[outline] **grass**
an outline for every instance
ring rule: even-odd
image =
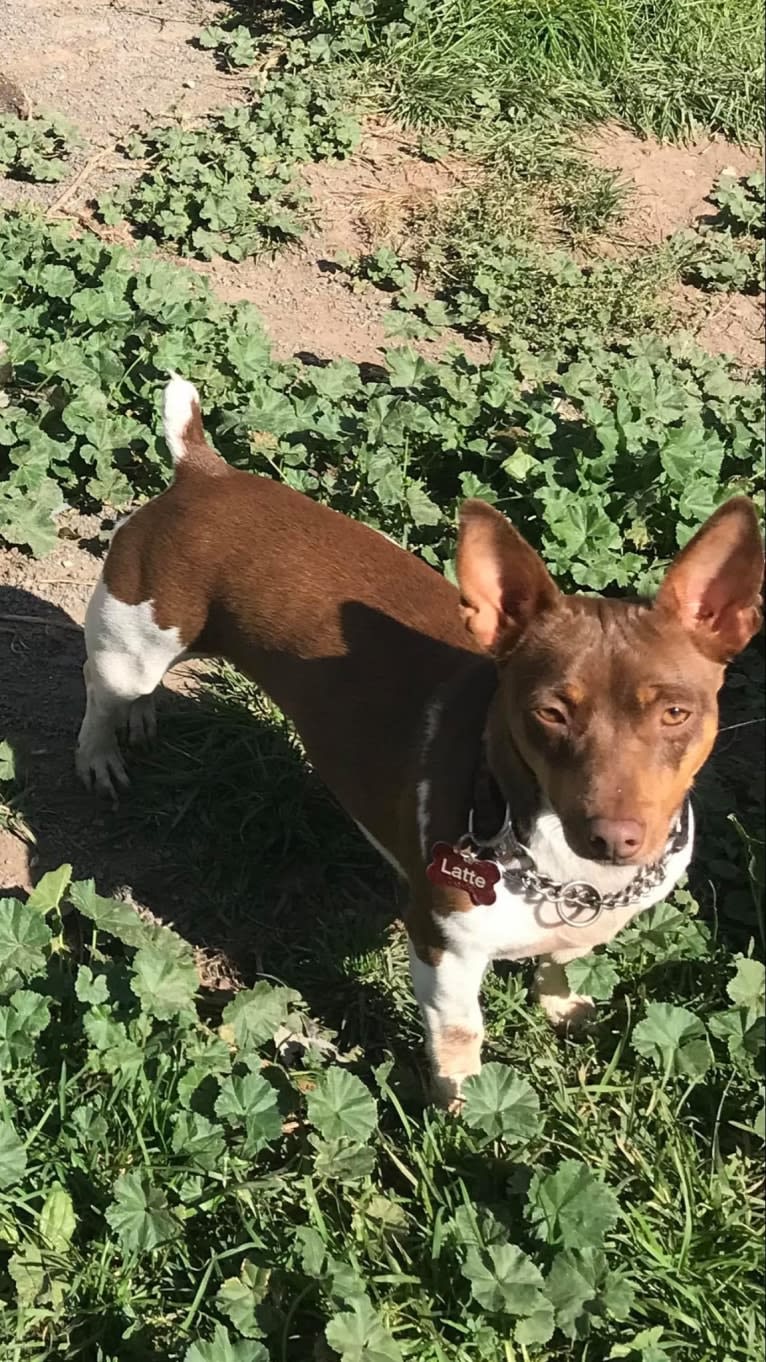
[[[184,941],[61,875],[48,876],[24,911],[0,904],[6,1004],[1,1008],[0,1231],[10,1307],[0,1314],[0,1341],[10,1362],[98,1358],[102,1362],[302,1362],[309,1356],[435,1362],[689,1359],[755,1362],[763,1345],[757,1306],[762,1257],[758,1059],[738,1038],[749,1025],[757,1050],[762,1030],[763,968],[737,954],[724,923],[701,922],[689,893],[641,918],[607,957],[620,981],[587,1034],[560,1040],[525,999],[529,968],[501,968],[488,976],[484,997],[488,1034],[486,1074],[458,1122],[424,1108],[418,1020],[407,988],[404,937],[391,923],[389,876],[305,769],[291,733],[250,684],[224,669],[192,700],[168,696],[161,715],[161,745],[134,766],[135,788],[117,818],[125,836],[163,842],[169,864],[182,865],[189,899],[183,935],[227,945],[255,990],[194,999],[196,976]],[[16,802],[33,819],[36,792],[26,788]]]
[[[708,126],[735,138],[754,139],[761,126],[761,91],[758,76],[763,31],[756,5],[731,2],[700,4],[693,0],[676,0],[672,4],[610,3],[508,5],[458,2],[425,8],[411,39],[394,61],[401,88],[402,113],[455,117],[455,81],[458,98],[468,103],[477,88],[491,91],[503,109],[539,113],[545,106],[564,119],[617,117],[638,131],[662,137],[688,135]]]
[[[338,44],[355,45],[379,76],[379,85],[393,114],[403,121],[470,128],[486,115],[488,124],[499,116],[510,125],[539,117],[570,124],[615,118],[642,133],[665,138],[690,137],[702,130],[718,131],[737,140],[754,141],[763,130],[763,5],[745,0],[670,0],[663,4],[632,0],[537,0],[533,3],[507,4],[500,0],[412,0],[363,6],[344,0],[318,7],[315,27],[328,29]]]

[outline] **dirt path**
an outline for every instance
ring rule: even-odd
[[[59,112],[74,122],[92,148],[108,146],[129,128],[166,115],[182,106],[184,113],[205,110],[225,95],[228,79],[217,72],[209,54],[191,44],[203,24],[213,22],[222,9],[214,0],[140,0],[135,4],[121,0],[16,0],[0,9],[0,57],[4,71],[24,89],[34,112]]]

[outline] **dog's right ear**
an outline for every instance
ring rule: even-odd
[[[509,652],[533,617],[554,607],[560,598],[560,593],[539,556],[501,513],[482,501],[472,499],[464,503],[460,511],[457,556],[457,573],[463,616],[468,632],[483,649],[499,660]]]

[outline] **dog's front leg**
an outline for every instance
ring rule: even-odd
[[[479,1072],[484,1031],[479,999],[479,990],[488,962],[484,954],[472,951],[466,954],[459,954],[451,950],[432,947],[425,950],[422,957],[410,940],[410,960],[414,991],[423,1017],[427,1047],[432,1069],[435,1101],[453,1111],[459,1107],[462,1084],[466,1077]]]
[[[534,977],[533,996],[543,1009],[554,1026],[562,1026],[586,1020],[594,1011],[594,1003],[590,997],[572,992],[569,986],[564,966],[588,951],[575,949],[541,957]]]

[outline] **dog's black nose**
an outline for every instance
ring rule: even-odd
[[[594,818],[589,820],[588,831],[589,841],[594,855],[597,859],[614,862],[630,860],[639,853],[644,843],[646,831],[646,823],[633,819],[620,819]]]

